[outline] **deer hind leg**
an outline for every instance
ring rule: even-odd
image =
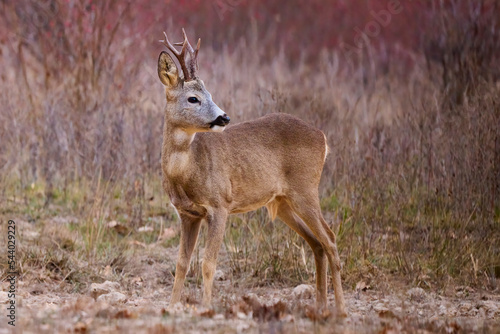
[[[180,214],[181,222],[181,234],[178,258],[176,266],[175,279],[169,306],[172,306],[179,302],[181,297],[181,293],[183,288],[187,272],[189,268],[191,258],[198,236],[201,224],[202,218],[189,216],[188,215]]]
[[[290,199],[290,203],[293,210],[307,225],[322,245],[326,253],[331,269],[336,305],[339,315],[343,316],[347,315],[341,281],[341,277],[340,273],[341,265],[336,243],[336,238],[334,233],[329,227],[323,217],[320,208],[318,195],[314,193],[314,196],[296,196]]]
[[[204,287],[203,300],[203,304],[206,308],[211,306],[212,290],[214,276],[218,254],[223,240],[227,216],[227,212],[224,210],[216,210],[207,217],[208,226],[207,231],[207,243],[203,260],[202,269]]]
[[[327,257],[322,245],[305,223],[296,215],[294,213],[289,205],[284,200],[277,202],[277,216],[306,241],[312,249],[315,257],[316,273],[316,282],[317,306],[321,309],[326,308],[327,304]]]

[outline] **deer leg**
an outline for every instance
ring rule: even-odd
[[[303,221],[296,215],[295,215],[290,207],[285,201],[281,201],[278,207],[277,215],[282,220],[292,229],[302,237],[309,245],[313,251],[315,259],[316,271],[316,292],[317,306],[321,309],[326,308],[327,304],[327,257],[322,245],[316,237]]]
[[[328,257],[332,273],[332,278],[336,303],[339,314],[343,316],[347,316],[344,297],[343,292],[341,281],[341,264],[336,243],[336,238],[334,233],[328,226],[326,222],[320,212],[320,219],[323,226],[325,226],[325,229],[331,242],[330,244],[330,249],[328,253]]]
[[[173,306],[180,301],[181,296],[187,272],[189,268],[191,258],[198,236],[201,224],[202,218],[189,216],[188,215],[180,214],[181,222],[181,231],[179,251],[178,258],[176,266],[175,279],[169,306]]]
[[[331,230],[322,216],[318,198],[317,196],[311,196],[311,198],[296,198],[290,202],[294,211],[307,225],[322,245],[326,252],[332,273],[332,278],[334,290],[336,305],[339,315],[343,316],[347,315],[341,281],[341,277],[340,273],[341,267],[341,263],[336,244],[336,240],[334,232]]]
[[[203,300],[203,304],[206,308],[211,306],[212,290],[214,276],[218,254],[222,243],[225,231],[225,227],[227,216],[227,212],[224,210],[215,210],[207,219],[208,226],[207,231],[207,243],[203,260],[202,269],[204,287]]]

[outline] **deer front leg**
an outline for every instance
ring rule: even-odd
[[[189,216],[181,213],[180,215],[181,223],[181,231],[179,251],[178,258],[176,266],[175,279],[169,306],[171,307],[180,301],[181,295],[187,272],[189,268],[191,257],[197,240],[202,218]]]
[[[227,211],[222,209],[215,210],[207,219],[208,226],[207,233],[207,242],[202,267],[203,280],[204,284],[203,306],[207,307],[211,307],[212,289],[214,276],[218,254],[223,240],[225,229],[225,225],[227,217]]]

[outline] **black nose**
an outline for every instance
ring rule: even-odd
[[[230,123],[230,118],[225,114],[217,117],[210,125],[212,127],[216,125],[221,126],[225,126]]]

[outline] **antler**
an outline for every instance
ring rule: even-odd
[[[198,70],[197,57],[199,49],[200,49],[201,39],[198,39],[196,50],[195,51],[189,42],[186,34],[184,28],[182,30],[184,38],[184,42],[175,43],[172,45],[168,39],[166,32],[164,32],[165,40],[160,40],[177,58],[181,66],[184,76],[185,81],[190,81],[195,79],[197,70]],[[186,50],[189,54],[189,60],[186,65]],[[174,46],[182,46],[180,53]]]

